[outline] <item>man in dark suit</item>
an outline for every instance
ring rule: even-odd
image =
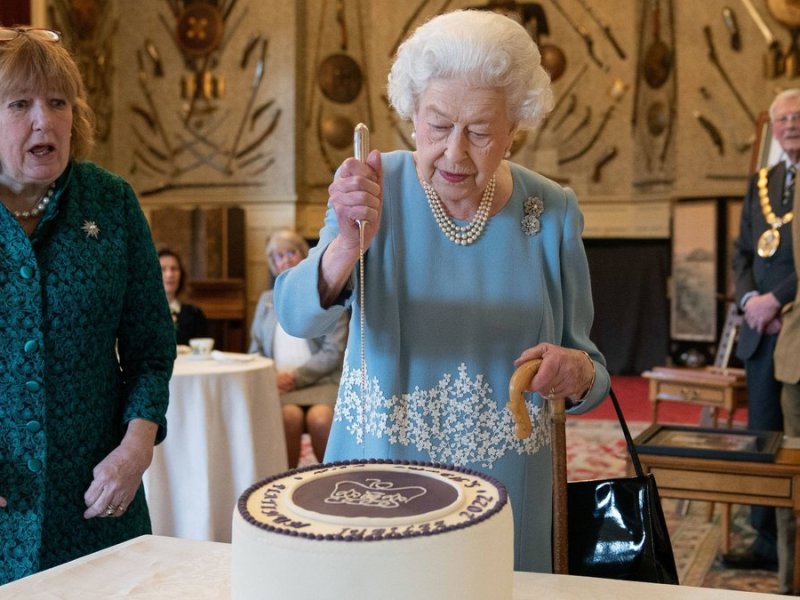
[[[791,232],[793,213],[795,168],[800,158],[800,89],[791,89],[780,93],[772,102],[769,113],[774,137],[782,149],[781,159],[772,169],[762,169],[752,177],[742,210],[739,236],[734,245],[733,264],[737,302],[744,314],[736,355],[744,361],[748,388],[748,429],[783,431],[783,418],[780,404],[781,384],[774,376],[773,355],[777,338],[781,328],[781,308],[794,299],[797,288],[797,277],[794,267]],[[777,569],[776,529],[774,509],[753,506],[751,510],[751,522],[758,535],[753,544],[745,553],[724,555],[723,562],[727,567]]]

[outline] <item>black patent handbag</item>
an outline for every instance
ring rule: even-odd
[[[639,457],[615,394],[612,388],[610,395],[624,435],[636,477],[568,482],[567,486],[568,552],[568,574],[669,584],[679,584],[678,575],[669,535],[654,476],[643,472]]]

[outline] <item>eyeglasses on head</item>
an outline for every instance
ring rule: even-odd
[[[59,43],[62,39],[62,34],[57,31],[43,28],[23,27],[0,27],[0,43],[8,42],[13,40],[22,35],[26,35],[33,38],[43,41],[55,43]]]

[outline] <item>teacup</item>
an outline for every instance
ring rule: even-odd
[[[214,347],[214,338],[193,338],[188,341],[191,349],[191,355],[196,358],[209,358]]]

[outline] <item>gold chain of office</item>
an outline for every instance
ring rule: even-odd
[[[792,211],[785,213],[781,218],[776,215],[771,205],[767,188],[768,180],[767,176],[768,168],[761,168],[758,173],[757,186],[761,209],[764,217],[770,228],[763,232],[759,238],[757,244],[757,252],[760,257],[765,258],[773,256],[779,247],[781,239],[779,228],[792,221],[794,215]]]

